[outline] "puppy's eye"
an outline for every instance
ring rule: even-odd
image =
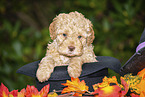
[[[66,37],[67,35],[63,33],[63,36]]]
[[[82,36],[78,36],[79,39],[83,37]]]

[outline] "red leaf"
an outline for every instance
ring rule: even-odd
[[[23,89],[19,92],[18,93],[18,97],[25,97],[25,93],[26,91],[27,90]]]
[[[0,97],[1,97],[5,96],[3,95],[8,96],[9,92],[8,88],[2,83],[1,82],[0,91]]]
[[[33,86],[31,86],[27,85],[26,90],[26,94],[25,92],[26,97],[31,97],[33,93],[35,95],[39,93],[37,89],[38,88],[36,88]]]
[[[41,89],[40,94],[42,97],[47,97],[49,90],[50,85],[49,84],[45,86]]]
[[[121,79],[121,83],[124,87],[125,90],[123,91],[121,91],[121,95],[124,95],[122,96],[126,95],[129,89],[129,83],[128,83],[124,80],[121,78],[119,79]]]
[[[17,97],[18,93],[18,90],[14,90],[9,93],[10,94],[11,94],[15,97]]]

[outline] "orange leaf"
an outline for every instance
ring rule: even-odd
[[[103,78],[103,82],[107,82],[108,84],[113,83],[115,83],[117,86],[118,84],[116,76],[112,76],[112,78],[107,78],[106,76]]]
[[[139,72],[138,73],[137,75],[140,75],[138,76],[143,78],[141,79],[145,79],[145,68]]]
[[[117,81],[116,77],[109,78],[105,77],[104,78],[102,83],[100,83],[93,85],[94,90],[95,90],[92,94],[96,96],[97,97],[121,97],[125,95],[128,91],[129,87],[129,84],[127,83],[122,79],[121,80],[122,85],[123,85],[125,90],[123,91],[122,91],[120,86]],[[111,84],[112,83],[114,84]]]
[[[145,88],[144,90],[145,86],[145,79],[142,79],[140,83],[136,85],[138,86],[136,87],[138,87],[140,91],[140,95],[143,94],[141,95],[145,95],[144,92],[145,94]],[[143,96],[141,97],[145,97],[145,96]]]
[[[139,87],[140,93],[140,97],[145,97],[145,88],[144,90],[145,84],[145,68],[139,72],[138,73],[137,75],[140,77],[142,77],[141,82],[138,84],[137,85],[138,89]]]
[[[142,91],[140,95],[140,97],[145,97],[145,91]]]
[[[75,95],[76,97],[76,95],[79,96],[77,95],[81,96],[81,94],[86,92],[87,90],[88,92],[88,86],[86,86],[86,84],[84,80],[80,81],[79,78],[71,78],[71,81],[67,80],[67,82],[66,83],[62,83],[62,85],[67,86],[67,87],[62,90],[62,93],[77,92]]]
[[[119,97],[120,95],[121,88],[117,85],[113,85],[113,86],[102,87],[95,90],[92,94],[96,96],[97,97]]]
[[[106,75],[103,79],[103,81],[104,82],[93,85],[94,90],[98,89],[98,87],[105,87],[111,85],[109,84],[119,85],[117,81],[117,79],[114,75],[112,78],[107,78]]]

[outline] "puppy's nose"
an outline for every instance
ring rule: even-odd
[[[72,51],[76,48],[73,46],[68,46],[69,50]]]

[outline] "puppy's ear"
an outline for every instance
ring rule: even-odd
[[[49,28],[50,36],[53,41],[56,37],[56,33],[57,35],[56,30],[56,21],[54,21],[50,24]]]
[[[93,44],[94,37],[95,39],[94,32],[94,31],[92,27],[90,27],[90,31],[88,31],[87,43],[88,47],[92,42]]]

